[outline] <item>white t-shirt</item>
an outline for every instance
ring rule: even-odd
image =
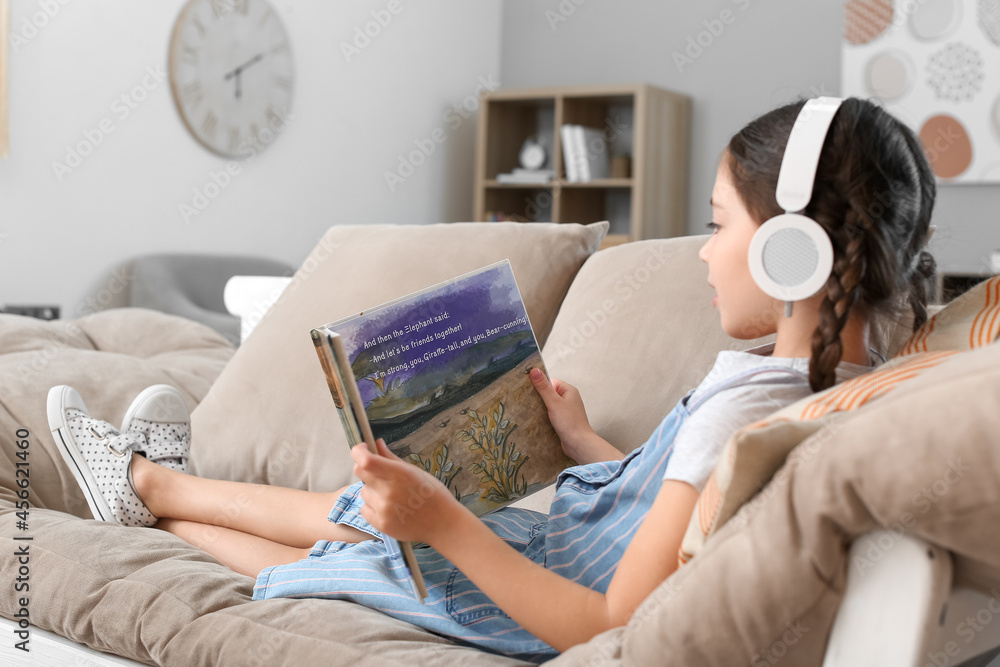
[[[713,367],[687,400],[688,405],[698,400],[700,395],[718,382],[735,374],[764,366],[783,366],[801,372],[804,378],[781,372],[765,372],[748,379],[746,383],[723,389],[706,399],[681,427],[675,437],[672,453],[664,474],[664,480],[677,480],[687,482],[701,493],[728,440],[739,428],[763,418],[813,393],[808,382],[809,358],[770,357],[774,343],[742,351],[720,351]],[[869,367],[841,361],[836,370],[837,384],[871,370],[879,361],[876,357]]]

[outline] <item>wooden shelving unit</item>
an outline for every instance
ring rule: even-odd
[[[645,84],[611,86],[561,87],[495,91],[482,95],[478,132],[473,219],[485,222],[492,211],[530,221],[587,223],[607,219],[612,223],[605,246],[633,240],[685,235],[686,231],[690,97]],[[632,174],[625,178],[609,178],[580,183],[566,181],[560,127],[565,124],[578,124],[602,130],[611,154],[630,157]],[[546,167],[556,170],[557,179],[545,184],[501,184],[495,178],[517,167],[520,149],[525,140],[533,137],[545,146],[548,155]]]

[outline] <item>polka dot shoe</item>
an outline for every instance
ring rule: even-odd
[[[61,385],[50,389],[47,399],[48,419],[57,447],[83,491],[94,518],[127,526],[153,526],[157,520],[139,498],[132,482],[130,463],[135,450],[146,444],[140,435],[128,433],[122,435],[109,423],[92,418],[78,392],[69,386]]]
[[[176,471],[187,473],[191,439],[190,416],[182,396],[175,388],[164,384],[159,384],[148,387],[138,395],[126,412],[120,432],[140,435],[146,444],[139,448],[146,459]]]

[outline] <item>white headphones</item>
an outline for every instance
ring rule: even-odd
[[[808,100],[801,110],[790,133],[780,168],[776,191],[777,202],[786,212],[763,222],[752,238],[748,250],[749,267],[754,281],[767,295],[786,302],[785,315],[791,316],[793,302],[809,298],[823,288],[832,271],[833,249],[827,232],[814,220],[800,213],[810,202],[821,151],[830,125],[842,102],[842,98],[820,97]]]

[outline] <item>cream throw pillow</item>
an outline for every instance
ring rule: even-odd
[[[607,221],[588,225],[539,223],[462,223],[398,226],[394,225],[332,226],[297,272],[287,289],[261,320],[192,415],[192,471],[203,477],[264,483],[320,491],[332,491],[351,482],[351,461],[348,447],[309,334],[311,328],[341,318],[500,260],[509,258],[540,346],[545,342],[558,309],[580,266],[599,246],[608,229]]]

